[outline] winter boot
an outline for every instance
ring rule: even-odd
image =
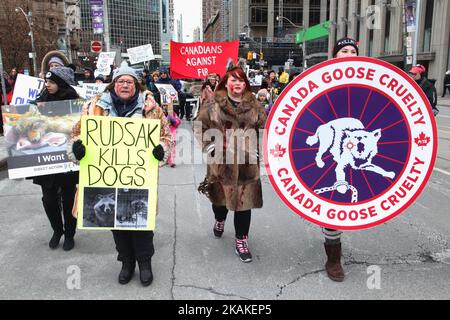
[[[138,262],[139,266],[140,274],[140,280],[143,285],[144,286],[148,286],[152,283],[153,279],[152,269],[151,264],[151,260],[147,260],[147,261]]]
[[[74,242],[74,238],[72,237],[65,237],[63,245],[63,250],[65,251],[69,251],[74,248],[75,243]]]
[[[220,238],[222,235],[224,231],[224,228],[225,220],[221,221],[216,220],[214,226],[213,231],[216,238]]]
[[[54,232],[52,237],[49,242],[49,247],[52,249],[56,249],[59,244],[61,238],[63,234],[63,233]]]
[[[235,242],[236,240],[235,252],[239,257],[241,261],[246,263],[252,261],[252,256],[248,248],[248,236],[244,236],[243,239],[236,238]]]
[[[134,274],[135,269],[135,265],[136,265],[135,261],[125,261],[123,262],[122,263],[122,268],[119,275],[118,280],[120,284],[127,284],[132,278]]]
[[[345,274],[341,264],[341,243],[333,244],[329,244],[325,243],[324,245],[327,256],[327,261],[325,267],[328,277],[332,280],[337,282],[341,282],[344,280]]]

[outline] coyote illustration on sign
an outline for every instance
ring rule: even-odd
[[[318,127],[314,135],[310,136],[305,140],[309,147],[319,143],[319,149],[315,158],[316,164],[319,168],[323,168],[325,164],[321,158],[328,150],[333,156],[333,158],[337,165],[335,170],[336,174],[336,182],[341,182],[346,181],[345,173],[345,169],[349,164],[352,169],[370,171],[391,179],[395,178],[395,172],[391,171],[387,171],[376,165],[372,164],[372,159],[376,156],[378,151],[377,144],[381,136],[381,128],[371,132],[367,131],[360,120],[352,118],[340,118],[329,122]],[[340,185],[335,189],[339,192],[343,194],[347,191],[347,185]]]

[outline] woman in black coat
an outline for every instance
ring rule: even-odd
[[[78,172],[68,172],[34,177],[32,182],[41,186],[43,195],[42,200],[44,208],[53,230],[53,235],[49,243],[50,249],[55,249],[59,245],[60,239],[64,233],[64,239],[63,250],[68,251],[74,247],[74,238],[76,227],[76,220],[72,215],[72,209],[74,202],[74,198],[78,181]],[[49,71],[45,75],[45,86],[35,102],[41,112],[45,110],[45,106],[42,102],[69,100],[77,99],[80,97],[70,85],[74,83],[74,74],[72,69],[65,67],[56,67]],[[61,208],[63,213],[63,218],[61,214]]]

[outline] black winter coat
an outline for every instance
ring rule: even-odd
[[[79,176],[79,172],[68,172],[64,173],[52,174],[34,177],[32,179],[34,184],[38,184],[47,188],[51,188],[53,186],[59,186],[66,187],[78,184]],[[49,93],[46,88],[43,89],[35,102],[43,102],[58,101],[78,99],[79,97],[75,90],[72,87],[69,86],[60,88],[54,95]]]
[[[424,77],[422,77],[422,78],[416,81],[422,89],[427,97],[433,109],[435,109],[437,104],[437,94],[436,89],[434,85],[431,81]]]

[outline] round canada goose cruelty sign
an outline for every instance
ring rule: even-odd
[[[424,188],[433,170],[437,149],[436,123],[428,100],[416,82],[400,69],[380,60],[362,57],[328,60],[307,70],[289,84],[278,98],[267,120],[264,141],[264,159],[271,183],[279,196],[295,213],[320,226],[342,230],[362,229],[372,227],[387,221],[401,213],[416,199]]]

